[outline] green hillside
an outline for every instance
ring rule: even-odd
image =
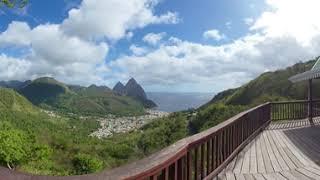
[[[194,133],[199,132],[205,129],[212,127],[244,110],[259,104],[266,102],[290,100],[298,100],[307,99],[308,95],[308,89],[307,82],[292,83],[287,79],[292,76],[306,71],[311,69],[315,62],[315,60],[311,60],[303,63],[298,63],[290,67],[272,72],[267,72],[262,74],[253,80],[240,87],[223,91],[219,93],[209,102],[198,109],[197,114],[190,122],[190,127]],[[314,80],[314,94],[315,98],[320,98],[320,94],[316,93],[320,91],[320,84],[319,80]]]
[[[38,108],[37,108],[28,101],[25,98],[15,91],[11,89],[1,88],[0,89],[0,112],[4,113],[8,111],[18,112],[22,112],[28,114],[38,114],[39,112]]]
[[[315,62],[315,60],[313,60],[303,63],[298,63],[292,66],[285,69],[279,70],[272,72],[267,72],[260,75],[260,76],[246,84],[238,88],[234,89],[227,90],[217,94],[210,102],[209,104],[217,102],[221,102],[228,105],[244,105],[259,104],[268,101],[288,100],[293,99],[307,99],[308,92],[307,89],[307,82],[292,83],[287,79],[292,76],[306,71],[311,69]],[[320,84],[318,80],[314,80],[314,92],[319,92],[320,88]],[[315,98],[320,98],[320,94],[314,93]]]
[[[144,113],[144,109],[142,104],[130,97],[116,95],[108,88],[103,86],[99,87],[94,85],[90,86],[87,88],[76,88],[72,87],[73,91],[66,85],[51,78],[38,78],[25,87],[18,91],[25,96],[29,100],[34,104],[39,106],[43,108],[66,112],[70,112],[78,114],[93,115],[102,115],[112,113],[110,114],[123,115],[139,115]]]
[[[167,118],[163,118],[155,121],[147,125],[140,130],[122,134],[117,134],[110,138],[100,139],[88,136],[94,131],[99,128],[99,123],[94,119],[83,119],[76,115],[68,116],[62,114],[58,114],[54,117],[50,117],[32,104],[25,98],[13,90],[0,88],[0,165],[18,170],[35,174],[54,175],[66,175],[83,174],[96,172],[106,168],[110,169],[121,165],[130,161],[134,161],[167,146],[176,141],[186,136],[187,128],[187,122],[185,117],[180,114],[174,114]]]

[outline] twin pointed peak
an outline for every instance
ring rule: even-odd
[[[127,86],[129,84],[138,84],[136,80],[134,78],[130,78],[131,79],[127,82]]]

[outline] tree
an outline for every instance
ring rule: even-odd
[[[5,129],[0,131],[0,162],[5,163],[9,169],[11,169],[22,162],[27,159],[29,152],[29,147],[28,139],[26,135],[26,134],[21,131],[12,129]]]
[[[75,156],[72,162],[74,167],[77,174],[84,174],[93,173],[99,171],[103,166],[103,162],[100,160],[96,158],[86,154],[79,154]]]
[[[23,8],[28,2],[28,0],[0,0],[0,6],[3,5],[8,6],[6,7],[12,8],[16,7]]]

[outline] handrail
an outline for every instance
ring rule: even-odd
[[[146,158],[115,169],[104,171],[100,173],[77,176],[56,177],[52,176],[38,176],[13,172],[0,167],[0,176],[5,175],[6,179],[15,179],[23,177],[33,179],[39,179],[44,178],[48,180],[65,180],[78,179],[82,180],[93,179],[161,179],[189,179],[204,179],[208,179],[217,175],[250,141],[270,123],[271,119],[271,103],[265,103],[241,113],[205,131],[183,139],[156,153]]]
[[[313,117],[320,116],[320,100],[312,100],[311,102],[307,100],[296,100],[298,101],[280,102],[275,102],[271,103],[271,120],[275,121],[284,120],[296,120]],[[311,107],[311,111],[309,111],[310,107]],[[312,106],[310,106],[310,102],[311,104]]]
[[[285,101],[273,102],[270,104],[287,104],[300,103],[305,102],[306,103],[310,101],[308,100],[296,100],[292,101]],[[314,99],[316,100],[312,100],[312,102],[320,102],[320,99]]]

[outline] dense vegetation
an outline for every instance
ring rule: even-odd
[[[306,99],[308,94],[307,89],[307,83],[306,81],[298,83],[291,83],[288,78],[296,74],[304,72],[311,69],[315,62],[315,60],[312,60],[305,63],[298,63],[292,66],[285,69],[274,71],[276,72],[267,72],[260,75],[260,76],[246,84],[238,88],[224,91],[215,96],[209,104],[220,102],[229,105],[253,105],[260,104],[267,101],[274,101],[296,99]],[[318,80],[314,80],[314,92],[318,92],[320,89],[320,84]],[[320,94],[314,93],[315,98],[320,98]]]
[[[225,90],[219,93],[209,102],[198,109],[198,114],[189,122],[194,132],[198,132],[211,127],[246,109],[266,102],[302,99],[306,99],[308,95],[307,86],[306,82],[292,83],[288,80],[291,76],[310,70],[316,61],[312,60],[304,63],[298,63],[290,67],[272,72],[267,72],[260,75],[260,76],[246,84],[238,88]],[[314,79],[314,92],[320,92],[320,82]],[[320,95],[315,93],[314,96],[320,99]]]
[[[306,63],[300,63],[283,70],[265,73],[241,87],[225,91],[218,94],[207,104],[196,110],[191,110],[172,114],[168,117],[156,120],[135,131],[123,134],[117,134],[109,138],[99,139],[87,136],[99,127],[97,120],[84,120],[80,118],[77,111],[73,115],[62,113],[55,117],[50,117],[13,90],[0,88],[0,142],[0,161],[1,165],[37,174],[66,175],[91,173],[107,168],[112,168],[142,158],[167,146],[186,136],[194,134],[214,126],[240,112],[257,104],[268,101],[291,99],[302,99],[306,97],[306,83],[292,84],[287,80],[290,76],[310,69],[315,61],[310,61]],[[83,111],[87,108],[99,109],[95,104],[103,103],[103,97],[100,103],[95,97],[101,98],[102,94],[107,94],[108,89],[94,86],[88,88],[74,87],[70,88],[54,82],[50,82],[55,87],[59,98],[48,96],[44,93],[39,95],[47,98],[36,97],[28,97],[41,106],[50,104],[50,108],[55,107],[56,98],[62,101],[67,107],[76,107]],[[84,100],[83,107],[77,107],[80,103],[71,104],[73,96],[82,97]],[[109,101],[114,105],[116,102]],[[319,86],[315,85],[317,91]],[[53,104],[50,99],[54,99]],[[106,110],[101,108],[101,112]]]
[[[19,90],[24,96],[34,104],[46,109],[48,109],[65,112],[69,112],[77,114],[94,115],[103,115],[111,113],[117,115],[140,115],[144,113],[144,110],[142,104],[130,97],[117,95],[110,90],[109,88],[105,87],[99,87],[93,85],[87,88],[83,87],[77,89],[73,87],[73,91],[66,85],[51,78],[40,78],[35,80],[26,86]]]
[[[61,117],[52,118],[47,115],[34,106],[23,97],[13,90],[0,88],[0,139],[2,143],[0,145],[0,163],[4,166],[38,174],[65,175],[90,173],[98,171],[104,168],[112,168],[143,157],[172,143],[186,136],[187,132],[187,122],[184,114],[180,113],[171,115],[170,117],[157,120],[149,124],[138,131],[125,134],[119,134],[107,139],[99,139],[87,136],[99,126],[96,120],[82,120],[75,115],[69,116],[61,114]]]

